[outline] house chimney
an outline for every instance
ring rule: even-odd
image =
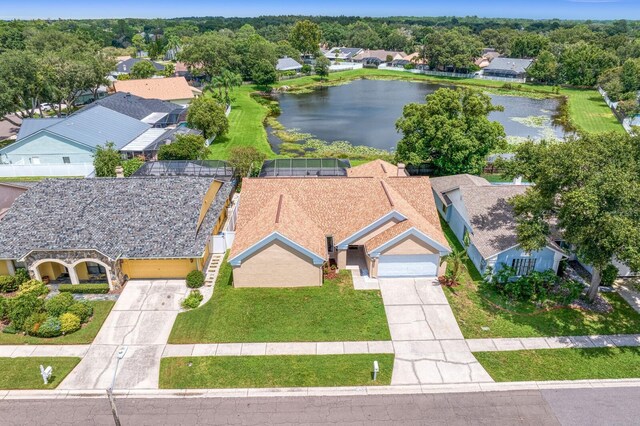
[[[513,184],[516,185],[521,185],[522,183],[522,176],[516,176],[513,180]]]
[[[404,163],[398,163],[397,166],[397,176],[400,177],[406,177],[407,175]]]
[[[124,171],[122,166],[116,166],[115,171],[117,179],[118,178],[124,178]]]

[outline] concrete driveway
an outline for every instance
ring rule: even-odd
[[[116,304],[83,359],[67,378],[59,385],[60,389],[105,389],[110,386],[116,366],[115,352],[122,346],[127,346],[128,350],[118,367],[115,385],[115,389],[158,389],[158,384],[160,359],[176,317],[180,310],[180,301],[188,292],[184,280],[135,280],[127,283]]]
[[[396,278],[398,279],[379,279],[380,287],[396,356],[391,384],[405,385],[449,383],[491,382],[492,379],[471,353],[465,341],[442,289],[437,281],[430,279]]]

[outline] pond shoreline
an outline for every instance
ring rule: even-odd
[[[453,82],[444,82],[410,76],[400,76],[396,74],[380,78],[357,75],[336,78],[325,82],[309,81],[304,77],[295,85],[286,84],[256,100],[269,106],[270,114],[263,120],[269,144],[276,155],[293,156],[314,156],[318,144],[330,145],[338,139],[340,145],[337,154],[342,157],[363,155],[357,150],[366,147],[372,150],[366,153],[369,158],[392,157],[399,137],[395,130],[394,121],[399,118],[405,105],[414,102],[424,102],[424,98],[438,89],[460,87]],[[567,117],[566,97],[555,93],[532,93],[513,89],[488,90],[483,86],[474,88],[491,96],[495,104],[505,106],[506,112],[493,112],[490,119],[501,123],[505,128],[510,143],[515,144],[530,138],[537,140],[552,138],[563,139],[573,130],[568,124]],[[398,81],[397,86],[389,81]]]

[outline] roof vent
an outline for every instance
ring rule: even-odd
[[[275,223],[279,223],[280,222],[280,218],[281,210],[283,202],[283,194],[280,194],[279,199],[276,215]]]

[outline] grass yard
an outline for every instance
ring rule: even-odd
[[[563,88],[560,93],[568,97],[569,115],[572,123],[580,129],[589,132],[625,132],[625,131],[603,99],[599,92],[595,90],[584,90]]]
[[[42,338],[31,336],[27,336],[20,334],[10,334],[0,333],[0,345],[37,344],[63,345],[84,344],[88,344],[92,342],[109,314],[115,303],[114,301],[94,301],[90,302],[94,309],[94,314],[90,321],[79,330],[68,335],[51,338]]]
[[[599,348],[577,349],[552,349],[494,352],[477,352],[473,354],[496,382],[523,381],[577,380],[584,379],[607,379],[640,378],[640,348]]]
[[[620,296],[614,293],[602,295],[613,305],[612,313],[603,314],[567,308],[540,310],[531,303],[511,303],[481,281],[481,277],[472,263],[468,259],[461,281],[461,285],[453,288],[445,287],[445,293],[465,338],[533,337],[604,334],[632,334],[640,331],[640,315]],[[446,236],[450,244],[461,251],[462,247],[448,225],[441,221]],[[481,328],[490,327],[486,331]]]
[[[225,160],[229,157],[231,148],[243,146],[252,146],[264,153],[270,158],[276,157],[267,140],[267,135],[264,127],[263,122],[268,112],[267,108],[254,100],[250,95],[258,89],[254,86],[250,85],[244,85],[234,91],[235,99],[232,104],[232,108],[229,117],[229,130],[228,134],[215,139],[210,146],[211,153],[209,158],[214,159]]]
[[[227,388],[314,387],[354,386],[390,385],[394,358],[394,354],[352,354],[345,355],[262,356],[189,357],[162,358],[160,369],[160,389]],[[372,377],[373,360],[379,361],[380,371],[375,382]]]
[[[203,306],[188,312],[180,313],[175,322],[169,339],[170,343],[286,342],[323,341],[352,341],[391,340],[380,291],[354,291],[350,272],[342,271],[337,279],[325,281],[323,287],[289,288],[233,288],[232,283],[232,268],[226,261],[221,268],[212,298]]]
[[[0,389],[6,390],[21,389],[55,389],[60,383],[73,369],[80,362],[80,358],[74,357],[20,357],[18,358],[0,358]],[[51,366],[53,370],[52,375],[47,385],[44,384],[39,367],[41,365],[46,366]]]

